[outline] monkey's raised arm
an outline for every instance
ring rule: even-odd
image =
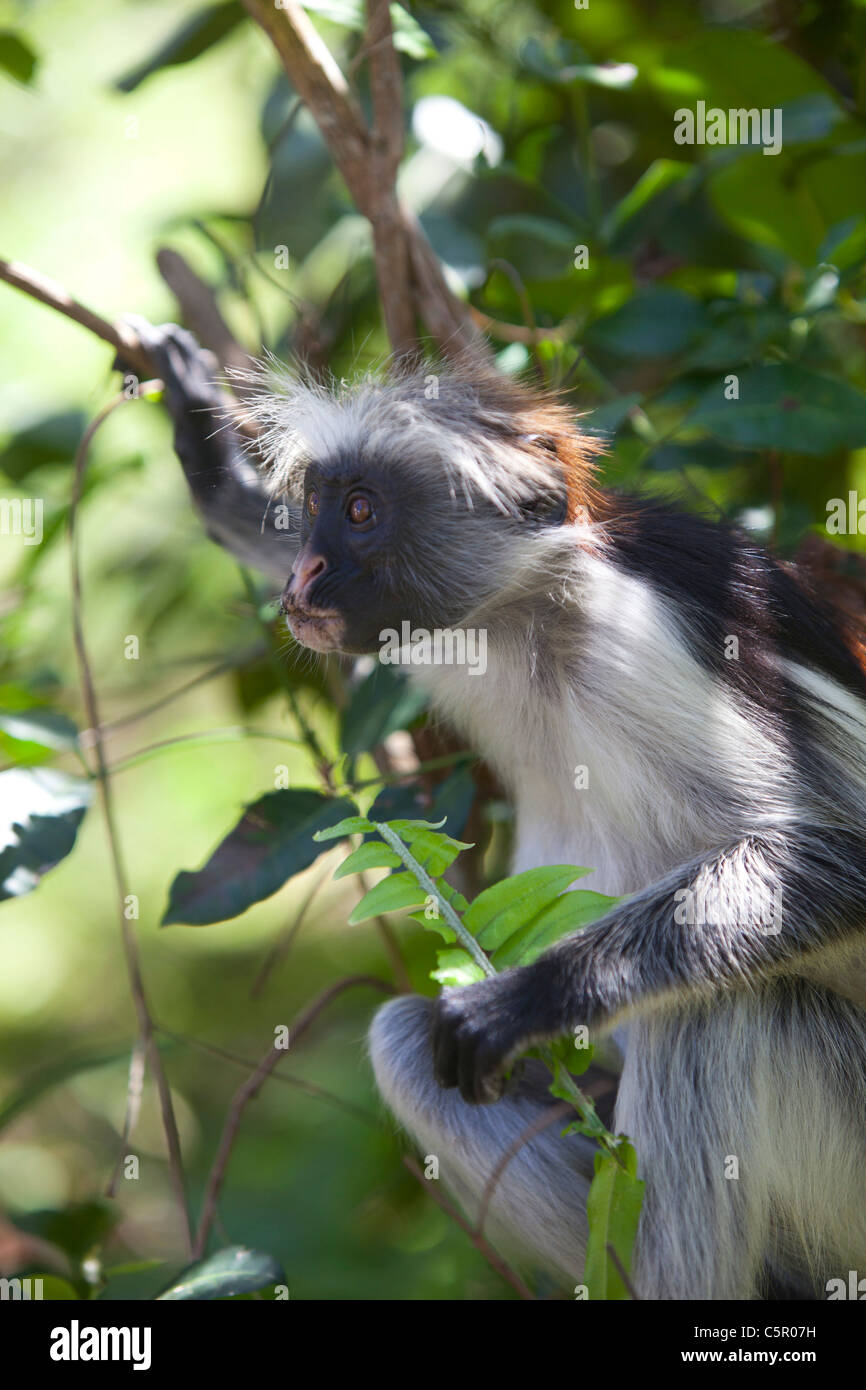
[[[281,503],[279,509],[266,492],[233,424],[226,414],[225,403],[212,377],[209,358],[191,333],[171,323],[155,327],[140,318],[131,320],[144,348],[155,363],[165,386],[165,402],[174,424],[174,443],[195,505],[204,520],[209,536],[244,562],[259,569],[283,585],[287,579],[299,547],[300,512]]]
[[[852,940],[866,921],[866,837],[847,830],[799,828],[790,833],[756,834],[707,859],[695,859],[639,893],[576,936],[567,938],[531,965],[468,986],[444,991],[434,1009],[433,1044],[437,1077],[445,1087],[459,1086],[463,1099],[477,1104],[498,1099],[503,1090],[502,1071],[514,1057],[535,1043],[569,1032],[576,1026],[607,1027],[621,1014],[664,1005],[666,995],[682,999],[756,984],[779,973],[798,974],[797,961],[807,962]]]

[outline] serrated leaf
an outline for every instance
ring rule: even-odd
[[[178,873],[172,885],[169,902],[162,924],[204,925],[231,919],[276,892],[289,878],[311,865],[321,852],[313,838],[319,830],[337,827],[355,807],[348,800],[328,797],[312,789],[289,789],[270,792],[248,807],[238,824],[223,840],[200,871]]]
[[[469,844],[455,839],[447,834],[426,829],[412,831],[412,839],[407,841],[414,859],[434,878],[439,878],[453,862],[461,851],[473,847]]]
[[[487,952],[494,951],[510,938],[512,934],[536,919],[572,882],[589,872],[589,869],[571,865],[553,865],[527,870],[491,886],[476,897],[464,915],[464,923]]]
[[[637,1161],[634,1147],[627,1141],[622,1139],[618,1149],[623,1165],[611,1154],[599,1151],[595,1157],[595,1175],[587,1198],[587,1212],[589,1228],[584,1276],[591,1300],[626,1300],[630,1296],[606,1250],[609,1243],[615,1250],[625,1270],[629,1271],[643,1199],[645,1183],[637,1178]]]
[[[0,901],[16,897],[33,890],[42,876],[69,854],[74,845],[78,829],[92,798],[92,785],[87,781],[53,769],[19,767],[0,772],[0,859]]]
[[[348,925],[356,925],[378,915],[408,908],[415,908],[426,900],[427,894],[417,883],[412,873],[405,871],[385,878],[368,892],[357,905],[348,919]]]
[[[431,978],[446,986],[462,986],[480,981],[485,978],[485,973],[461,947],[453,950],[442,950],[437,953],[438,968],[431,972]]]
[[[159,1301],[195,1300],[202,1301],[219,1299],[257,1291],[277,1283],[285,1283],[284,1271],[274,1257],[266,1253],[239,1246],[231,1246],[187,1269],[173,1286],[158,1296]]]
[[[334,879],[339,879],[355,873],[361,873],[370,869],[399,867],[402,861],[392,848],[378,840],[371,840],[365,842],[347,856],[334,873]]]
[[[336,825],[319,830],[313,834],[313,838],[317,843],[346,838],[351,834],[372,832],[374,828],[368,818],[357,815],[344,818]]]
[[[425,906],[409,913],[409,917],[418,922],[426,929],[434,931],[448,944],[454,943],[457,939],[455,931],[448,923],[444,916],[427,915],[427,905],[425,900]]]
[[[565,891],[523,927],[515,931],[492,955],[492,962],[498,970],[530,964],[558,940],[606,914],[620,899],[585,890]]]

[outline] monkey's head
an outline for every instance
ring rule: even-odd
[[[540,576],[557,534],[591,515],[590,445],[576,433],[568,411],[559,403],[465,362],[434,372],[427,368],[405,371],[385,384],[368,381],[339,393],[293,380],[260,404],[263,450],[269,460],[273,487],[301,506],[301,546],[282,597],[282,606],[295,639],[313,650],[370,653],[379,650],[388,630],[454,628],[481,614],[492,597],[526,584],[528,571]]]

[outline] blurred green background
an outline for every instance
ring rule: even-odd
[[[866,4],[667,3],[448,1],[396,9],[409,135],[400,186],[446,267],[450,285],[485,318],[501,369],[559,386],[609,445],[601,469],[608,484],[664,493],[741,521],[788,553],[805,552],[850,606],[862,606],[861,535],[826,537],[827,502],[866,486]],[[283,689],[286,681],[329,758],[373,780],[375,746],[390,724],[418,723],[393,690],[362,738],[348,729],[346,676],[288,653],[262,581],[253,602],[236,564],[207,540],[188,500],[161,406],[137,400],[116,411],[94,438],[79,519],[86,631],[112,767],[118,820],[152,1006],[163,1037],[195,1211],[231,1097],[247,1072],[200,1044],[256,1061],[317,991],[351,972],[394,978],[378,929],[344,925],[358,888],[322,875],[338,850],[235,919],[200,928],[160,925],[175,875],[200,866],[285,763],[292,788],[320,785]],[[134,311],[161,322],[179,311],[153,260],[158,247],[174,247],[214,289],[233,331],[249,350],[299,355],[341,377],[381,361],[385,352],[368,236],[308,112],[296,99],[266,38],[237,3],[0,4],[1,255],[32,264],[109,319]],[[64,1252],[73,1281],[89,1277],[111,1297],[149,1297],[185,1262],[151,1080],[129,1150],[141,1155],[140,1177],[102,1199],[121,1144],[133,1023],[104,828],[95,806],[82,822],[73,851],[37,887],[0,903],[0,1254],[21,1249],[17,1268],[45,1268],[27,1233]],[[283,1068],[306,1087],[272,1078],[247,1112],[222,1193],[216,1243],[244,1243],[275,1255],[294,1298],[496,1298],[512,1294],[400,1163],[401,1146],[373,1093],[362,1040],[376,995],[359,987],[327,1008]],[[75,452],[87,423],[114,391],[110,350],[78,326],[0,283],[0,464],[3,496],[44,499],[45,540],[0,535],[0,755],[4,769],[49,767],[80,774],[76,753],[20,736],[22,711],[47,711],[86,724],[72,638],[66,521]],[[709,106],[782,109],[783,151],[674,143],[674,111],[702,100]],[[367,106],[360,4],[319,0],[306,8]],[[428,991],[435,944],[414,922],[393,921],[414,986]],[[500,873],[508,811],[494,799],[481,823],[497,829],[481,872]],[[255,992],[258,972],[318,884],[294,939]],[[2,824],[21,821],[18,782],[0,774]],[[722,405],[725,378],[739,377],[740,408]],[[202,734],[120,767],[137,752],[189,734]],[[127,636],[139,637],[139,659],[125,658]]]

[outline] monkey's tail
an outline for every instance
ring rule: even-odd
[[[456,1090],[442,1090],[433,1074],[430,1038],[431,1000],[405,995],[386,1003],[376,1014],[369,1035],[370,1056],[380,1092],[393,1113],[418,1146],[428,1169],[436,1171],[430,1160],[438,1159],[438,1177],[459,1201],[469,1220],[475,1222],[485,1202],[484,1233],[503,1255],[521,1265],[545,1268],[557,1279],[572,1284],[582,1280],[587,1230],[585,1203],[593,1172],[594,1144],[579,1135],[560,1137],[568,1118],[556,1112],[545,1067],[528,1065],[503,1099],[494,1105],[474,1106],[463,1101]]]

